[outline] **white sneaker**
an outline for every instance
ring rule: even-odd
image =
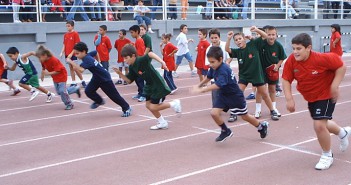
[[[329,169],[333,162],[333,157],[331,156],[332,157],[322,155],[318,163],[316,164],[315,169],[318,170],[324,170]]]
[[[341,128],[345,130],[346,134],[341,140],[340,138],[340,151],[344,152],[345,151],[347,150],[349,144],[349,140],[348,140],[350,136],[351,132],[351,127],[343,127],[345,128]]]
[[[173,109],[176,113],[181,113],[181,104],[179,99],[174,100],[172,101],[176,104],[172,107]]]
[[[39,92],[39,91],[34,90],[36,91],[32,92],[31,98],[28,100],[31,101],[33,100],[38,96]]]
[[[158,123],[157,125],[153,126],[150,127],[150,130],[155,130],[168,129],[168,122],[166,121],[163,123]]]
[[[282,94],[281,93],[280,91],[276,91],[276,97],[278,97]]]
[[[172,74],[172,75],[174,78],[178,78],[180,76],[174,71]]]
[[[150,29],[149,28],[148,33],[154,33],[154,31]]]
[[[276,109],[274,109],[276,112],[278,117],[282,117],[281,116],[280,112]]]
[[[261,117],[261,112],[260,111],[256,111],[254,116],[257,120],[258,119]]]
[[[197,76],[197,75],[196,71],[191,71],[191,77],[193,77]]]
[[[48,103],[52,102],[53,98],[55,95],[54,93],[50,92],[50,96],[49,94],[47,97],[46,103]]]

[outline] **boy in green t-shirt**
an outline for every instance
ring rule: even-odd
[[[129,66],[130,71],[126,76],[117,68],[113,68],[116,73],[125,81],[128,83],[132,83],[134,81],[139,77],[143,79],[146,83],[144,87],[144,91],[146,98],[146,106],[150,111],[158,120],[158,124],[149,128],[152,130],[167,129],[168,127],[168,123],[161,114],[160,111],[172,107],[176,113],[181,113],[181,106],[179,98],[168,103],[164,103],[165,98],[171,91],[167,85],[166,85],[164,80],[151,64],[152,59],[154,59],[160,63],[165,70],[169,70],[168,69],[164,61],[154,53],[150,51],[147,55],[137,57],[137,53],[135,47],[131,45],[127,45],[122,49],[121,54],[125,61]]]
[[[265,86],[265,79],[264,74],[261,63],[260,56],[260,51],[262,51],[262,39],[267,39],[267,34],[263,31],[254,26],[253,25],[250,29],[251,32],[255,32],[261,36],[261,37],[251,40],[246,44],[245,35],[242,33],[236,33],[235,35],[233,31],[228,32],[228,37],[225,48],[229,54],[231,58],[237,58],[239,65],[239,79],[238,83],[241,90],[244,91],[248,84],[250,83],[257,88],[257,96],[262,96],[262,98],[265,102],[270,111],[272,121],[273,120],[279,120],[277,113],[272,106],[272,102],[268,94],[267,90]],[[231,38],[234,38],[234,43],[240,48],[230,48],[230,44]],[[258,117],[255,115],[256,119]]]

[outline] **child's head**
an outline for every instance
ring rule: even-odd
[[[125,29],[121,29],[120,31],[119,29],[119,38],[121,39],[125,38],[126,34],[126,30]]]
[[[144,24],[140,24],[142,25],[139,25],[140,29],[140,35],[145,35],[146,33],[147,28]]]
[[[302,33],[297,35],[292,39],[292,44],[293,52],[294,56],[297,61],[305,61],[309,56],[312,49],[312,41],[311,36],[305,33]]]
[[[77,42],[79,43],[75,44],[74,48],[72,49],[74,49],[74,53],[77,58],[80,59],[84,58],[86,55],[88,51],[88,49],[87,45],[83,42]]]
[[[138,25],[134,25],[129,28],[130,33],[133,38],[138,38],[140,33],[140,27]]]
[[[71,21],[67,21],[66,24],[66,28],[68,32],[72,32],[70,31],[74,30],[74,21],[70,20]]]
[[[172,36],[170,33],[166,33],[168,34],[162,34],[162,37],[161,38],[163,43],[166,44],[169,42]]]
[[[121,54],[121,55],[124,59],[125,62],[129,65],[133,64],[136,58],[137,54],[136,48],[132,45],[130,44],[125,45],[122,49]]]
[[[234,43],[240,48],[245,48],[246,46],[246,42],[244,33],[236,33],[233,35]]]
[[[6,52],[6,53],[10,59],[14,61],[17,60],[19,54],[19,50],[15,47],[10,47]]]
[[[143,5],[143,0],[138,0],[138,5],[141,6]]]
[[[265,30],[267,30],[264,32],[266,32],[268,37],[267,38],[267,42],[271,45],[273,45],[275,42],[277,38],[277,32],[276,27],[272,26],[267,26]]]
[[[341,29],[339,24],[332,24],[331,27],[331,31],[332,33],[336,32],[340,32],[338,33],[341,34]]]
[[[207,53],[206,57],[207,57],[210,64],[209,64],[211,68],[213,68],[215,71],[223,62],[223,53],[222,49],[218,46],[211,46],[208,52]]]
[[[53,56],[52,52],[47,48],[43,45],[39,45],[37,48],[36,52],[35,52],[37,57],[38,57],[41,63],[46,61]]]
[[[200,28],[198,31],[198,36],[200,40],[205,40],[207,36],[207,29],[203,28]]]
[[[188,30],[187,25],[183,24],[181,24],[180,28],[180,32],[184,32],[182,33],[187,34],[188,32]]]
[[[211,29],[209,32],[209,37],[211,42],[213,46],[219,46],[220,42],[220,33],[219,29],[214,28],[216,29]]]
[[[99,34],[104,35],[106,34],[107,30],[107,26],[106,25],[103,25],[99,26]]]

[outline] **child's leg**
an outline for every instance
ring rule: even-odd
[[[190,69],[193,73],[194,70],[194,63],[191,55],[190,52],[187,52],[185,55],[185,57],[188,61]]]
[[[111,100],[117,104],[122,107],[123,112],[127,111],[130,107],[128,103],[122,98],[114,85],[112,81],[110,81],[108,82],[100,83],[100,87],[102,90]]]
[[[50,93],[49,92],[47,89],[41,86],[37,86],[39,87],[34,87],[37,89],[46,94]]]
[[[334,132],[337,134],[339,133],[340,129],[336,129],[337,125],[332,123],[328,124],[328,121],[325,119],[321,120],[314,120],[314,129],[316,133],[319,143],[324,153],[325,152],[329,152],[331,149],[331,142],[330,133],[328,129],[328,127]]]
[[[164,70],[164,78],[167,84],[171,90],[177,89],[176,88],[172,82],[174,80],[171,80],[172,76],[172,71],[170,71]]]
[[[267,89],[265,85],[261,85],[263,86],[258,86],[257,89],[257,95],[262,96],[262,98],[265,102],[265,103],[269,109],[270,111],[274,110],[272,104],[272,102],[268,94]]]
[[[232,136],[233,135],[232,131],[228,128],[224,122],[224,121],[221,116],[221,112],[224,110],[220,108],[212,108],[211,112],[211,116],[215,122],[221,129],[221,134],[214,140],[217,142],[222,142],[226,140],[227,138]]]
[[[72,84],[76,84],[75,72],[72,65],[70,63],[69,65],[70,73],[72,81]],[[77,75],[79,76],[78,72]]]
[[[27,91],[31,91],[32,89],[29,85],[21,83],[19,83],[19,86],[27,90]]]
[[[197,73],[199,77],[200,82],[202,82],[204,78],[203,74],[202,73],[202,69],[198,68],[197,71]]]
[[[269,84],[268,87],[269,95],[273,105],[273,108],[276,109],[276,104],[275,106],[276,100],[276,84]]]
[[[161,114],[160,111],[161,110],[171,107],[175,108],[175,106],[178,106],[180,109],[180,104],[179,100],[173,100],[172,102],[168,103],[160,103],[166,98],[158,99],[160,100],[146,98],[148,99],[146,102],[146,108],[155,116],[158,121],[158,124],[149,128],[152,130],[166,129],[168,128],[168,124],[167,122]]]
[[[67,106],[68,105],[72,105],[72,102],[69,96],[67,89],[66,84],[65,82],[60,82],[62,83],[54,83],[57,94],[59,94],[63,103]]]
[[[260,123],[259,122],[256,118],[249,114],[244,114],[246,115],[241,115],[241,117],[243,120],[248,122],[255,127],[258,127]]]
[[[99,87],[99,82],[94,81],[96,80],[91,80],[90,82],[85,89],[85,94],[86,92],[87,97],[94,101],[94,103],[99,104],[99,105],[103,104],[103,100],[101,96],[96,92],[97,90],[100,86]]]

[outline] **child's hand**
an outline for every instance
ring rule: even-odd
[[[169,70],[165,62],[163,60],[162,63],[162,68],[167,71],[169,71]]]
[[[256,26],[252,26],[250,29],[251,32],[255,32],[257,29],[257,27]]]
[[[232,36],[233,38],[234,32],[233,31],[229,31],[227,34],[228,41],[229,40],[231,40]]]
[[[70,64],[74,61],[71,60],[71,58],[66,58],[66,62]]]
[[[168,55],[168,57],[174,56],[175,55],[171,53],[171,54]]]
[[[193,94],[197,94],[202,93],[202,88],[197,85],[195,86],[194,86],[190,89],[190,93]]]
[[[42,71],[41,75],[41,79],[40,77],[41,81],[44,81],[44,77],[45,77],[44,71]]]
[[[119,75],[123,73],[118,69],[119,68],[114,67],[111,68]]]
[[[161,48],[163,46],[163,42],[161,42],[160,45]]]
[[[194,40],[193,39],[189,39],[188,42],[194,42]]]

